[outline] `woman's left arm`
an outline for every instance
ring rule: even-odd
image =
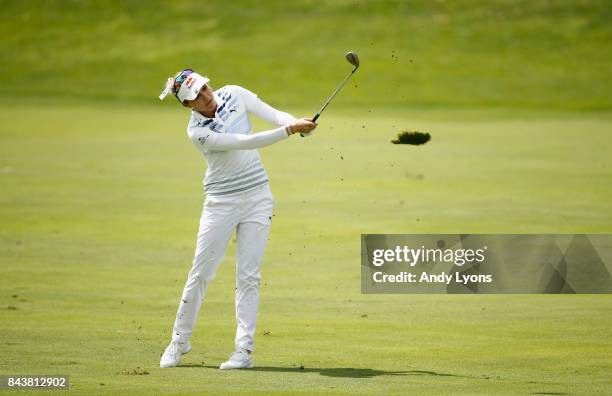
[[[259,99],[256,94],[240,86],[234,86],[235,88],[245,101],[247,110],[262,119],[278,126],[288,125],[294,123],[297,119],[289,113],[283,112],[276,109]]]

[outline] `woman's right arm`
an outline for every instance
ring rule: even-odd
[[[200,146],[207,150],[215,151],[242,150],[255,149],[273,144],[279,141],[287,138],[292,134],[311,131],[316,128],[316,124],[306,119],[299,119],[290,125],[263,132],[250,135],[240,134],[223,134],[214,132],[208,128],[195,128],[191,137],[195,144]]]

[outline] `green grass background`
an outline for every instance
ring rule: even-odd
[[[605,295],[558,296],[548,295],[360,295],[360,233],[611,233],[612,211],[610,4],[604,1],[320,2],[108,2],[1,2],[0,165],[0,374],[69,374],[74,394],[242,393],[465,394],[605,394],[612,392],[611,298]],[[341,57],[349,48],[359,52],[363,67],[322,118],[314,138],[295,138],[261,150],[277,203],[264,269],[254,370],[225,373],[215,369],[233,349],[234,242],[230,246],[202,310],[190,354],[185,356],[179,369],[158,369],[159,356],[168,340],[180,293],[191,262],[202,199],[203,161],[184,134],[188,111],[156,98],[167,76],[188,65],[210,75],[216,87],[233,82],[248,87],[272,104],[297,115],[311,115],[350,68]],[[433,140],[424,147],[398,147],[388,143],[394,134],[405,128],[430,131]]]
[[[314,107],[350,69],[342,56],[349,48],[359,53],[363,65],[354,82],[359,87],[334,104],[370,108],[420,106],[513,106],[572,109],[609,109],[612,104],[610,53],[612,7],[608,1],[579,0],[409,1],[278,1],[208,1],[204,4],[182,1],[83,1],[69,0],[19,1],[3,0],[0,23],[3,84],[0,88],[0,95],[22,99],[43,97],[154,102],[166,77],[188,66],[209,75],[217,86],[231,83],[248,86],[277,105]]]

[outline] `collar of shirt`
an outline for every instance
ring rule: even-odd
[[[215,116],[212,118],[207,117],[202,114],[194,109],[192,109],[192,113],[196,116],[196,118],[200,121],[212,120],[217,118],[219,109],[221,108],[223,103],[225,103],[225,100],[220,96],[219,91],[221,90],[218,90],[213,92],[213,96],[217,104],[217,106],[215,110]]]

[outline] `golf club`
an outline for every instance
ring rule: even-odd
[[[312,119],[312,122],[317,122],[317,120],[323,111],[331,101],[342,88],[353,74],[359,67],[359,58],[355,52],[351,51],[346,53],[345,57],[348,62],[355,67],[338,87],[325,102],[321,108],[317,113]]]
[[[317,122],[317,120],[321,115],[329,103],[334,97],[340,91],[344,85],[353,74],[359,67],[359,58],[355,52],[350,51],[344,56],[349,63],[355,67],[338,87],[325,102],[321,108],[313,118],[312,116],[312,122]],[[304,135],[300,133],[300,136],[304,137]]]
[[[350,73],[344,80],[336,89],[327,100],[322,107],[316,114],[313,118],[313,122],[316,122],[319,117],[324,110],[335,96],[359,67],[359,59],[356,53],[351,51],[345,55],[346,60],[354,66],[354,69]]]

